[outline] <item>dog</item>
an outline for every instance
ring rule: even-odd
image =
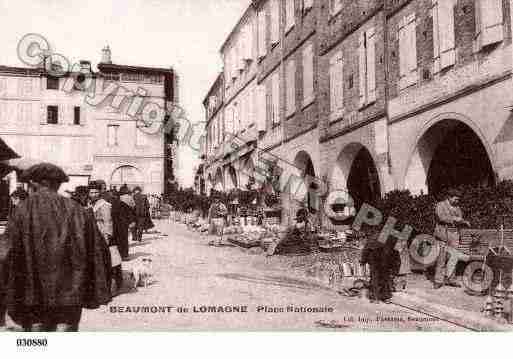
[[[145,289],[149,285],[151,280],[153,277],[152,263],[152,259],[147,257],[143,257],[138,260],[134,266],[131,271],[131,276],[134,281],[134,289],[136,290],[139,286],[143,286]]]

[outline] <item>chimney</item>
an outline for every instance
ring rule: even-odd
[[[101,63],[110,64],[112,64],[111,55],[111,51],[109,46],[107,44],[102,50],[102,56]]]

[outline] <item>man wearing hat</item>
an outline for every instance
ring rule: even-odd
[[[222,244],[222,240],[223,232],[225,224],[225,218],[228,212],[226,207],[221,201],[219,195],[213,193],[213,202],[209,209],[208,216],[208,220],[210,227],[209,232],[217,237],[217,244],[220,245]],[[216,245],[215,240],[210,242],[211,245]]]
[[[455,251],[449,251],[449,248],[456,249],[459,242],[459,229],[463,226],[469,227],[470,223],[464,220],[462,211],[458,204],[461,197],[460,191],[455,189],[449,189],[446,194],[443,200],[436,204],[435,214],[436,224],[434,234],[440,248],[440,252],[437,261],[434,282],[434,289],[440,289],[444,284],[455,287],[461,287],[461,285],[455,281],[455,270],[459,257],[454,254]]]
[[[59,195],[57,191],[62,183],[69,180],[61,168],[49,163],[42,163],[33,166],[23,172],[20,178],[22,182],[28,182],[31,189],[31,195],[17,206],[8,225],[8,235],[10,243],[10,270],[7,305],[10,317],[27,331],[76,331],[81,317],[87,266],[84,211],[74,201]]]

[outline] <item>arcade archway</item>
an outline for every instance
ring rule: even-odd
[[[375,203],[381,196],[381,187],[378,172],[371,154],[368,149],[359,143],[351,143],[341,151],[333,169],[330,184],[330,190],[347,191],[350,195],[354,202],[355,207],[358,208],[364,203]]]
[[[449,188],[464,185],[493,185],[495,178],[492,164],[486,148],[481,139],[471,127],[461,121],[449,119],[438,122],[429,128],[421,137],[414,151],[406,174],[405,185],[412,193],[426,192],[436,195]]]
[[[144,184],[143,176],[140,170],[133,166],[128,165],[122,166],[114,170],[111,176],[111,180],[110,184],[117,187],[118,189],[122,186],[126,184],[129,188],[131,190],[138,186],[142,188]]]
[[[314,166],[310,155],[304,151],[300,151],[296,156],[294,162],[294,174],[299,182],[292,186],[296,199],[304,200],[310,211],[314,212],[319,209],[319,205],[317,197],[311,192],[314,192],[316,188],[311,188],[315,186],[315,175],[316,177]]]

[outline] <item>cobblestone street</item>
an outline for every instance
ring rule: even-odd
[[[464,328],[394,305],[370,304],[367,300],[343,297],[318,283],[289,273],[261,254],[257,255],[237,247],[209,247],[206,238],[186,230],[184,225],[160,221],[157,226],[161,234],[146,234],[142,244],[131,244],[131,261],[125,264],[124,273],[128,274],[130,266],[141,256],[153,257],[154,281],[149,287],[127,292],[115,298],[109,307],[84,312],[81,331],[172,330],[328,330],[332,328],[340,330],[360,329],[377,330],[460,330]],[[202,306],[247,306],[247,313],[197,313],[193,309],[200,310]],[[286,311],[289,306],[296,308],[332,308],[332,312],[300,313]],[[144,307],[156,307],[174,307],[166,313],[131,312]],[[189,308],[187,313],[177,313],[177,307]],[[283,308],[284,312],[272,312],[271,308]],[[268,310],[258,311],[261,306],[266,306]]]

